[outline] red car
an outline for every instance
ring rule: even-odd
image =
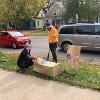
[[[0,45],[4,46],[8,46],[14,48],[14,49],[17,48],[24,47],[26,41],[29,41],[30,42],[29,36],[24,35],[21,33],[17,31],[0,31]]]

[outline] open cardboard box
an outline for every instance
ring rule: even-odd
[[[39,57],[35,58],[35,68],[34,66],[33,70],[42,74],[43,74],[54,77],[61,73],[61,70],[60,63],[58,63],[47,61]]]

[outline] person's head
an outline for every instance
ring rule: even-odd
[[[32,49],[31,48],[30,44],[26,43],[24,48],[28,51]]]
[[[53,26],[51,25],[47,27],[47,30],[50,31],[51,30]]]
[[[24,44],[30,44],[31,41],[29,39],[25,41]]]

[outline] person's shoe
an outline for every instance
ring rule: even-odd
[[[54,62],[57,63],[57,61]]]
[[[53,60],[53,62],[57,63],[57,60]]]

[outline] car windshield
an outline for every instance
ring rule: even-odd
[[[12,35],[10,36],[24,36],[22,33],[18,32],[8,32]]]

